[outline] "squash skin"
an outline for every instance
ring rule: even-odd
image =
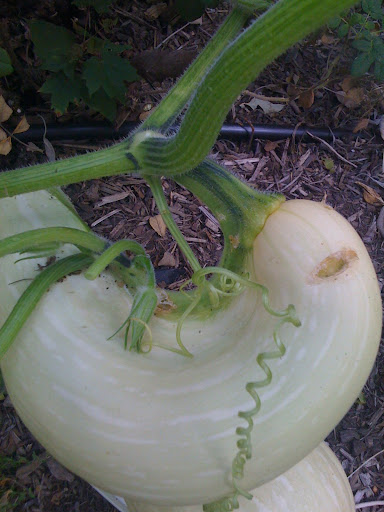
[[[213,501],[232,491],[228,475],[236,447],[235,428],[242,424],[237,411],[251,408],[253,403],[245,389],[246,382],[264,378],[256,363],[257,353],[274,347],[270,337],[277,320],[263,310],[259,295],[247,290],[226,309],[203,323],[191,320],[183,329],[183,342],[195,356],[191,361],[155,348],[147,357],[124,351],[122,337],[105,341],[128,316],[130,299],[115,283],[113,277],[106,274],[92,283],[81,276],[70,276],[48,292],[2,361],[1,366],[9,393],[18,413],[34,435],[62,464],[94,485],[114,494],[165,506],[191,505]],[[278,308],[294,302],[303,325],[298,329],[286,324],[280,333],[288,351],[282,359],[270,363],[273,374],[272,384],[260,391],[262,407],[256,418],[252,439],[254,456],[247,464],[242,486],[249,490],[268,482],[294,465],[316,447],[347,411],[361,390],[373,364],[380,338],[381,324],[381,305],[376,276],[363,243],[348,222],[326,205],[306,201],[288,201],[269,217],[263,230],[256,239],[246,267],[251,277],[270,288],[272,306]],[[46,192],[38,192],[0,201],[0,238],[29,229],[59,225],[82,228],[83,224],[71,211]],[[39,260],[27,260],[14,265],[15,255],[0,259],[0,322],[4,321],[27,282],[7,285],[16,280],[33,276]],[[344,249],[354,251],[357,257],[342,275],[313,283],[313,271],[328,256]],[[175,323],[159,316],[150,323],[156,341],[174,346]],[[67,254],[74,250],[66,246],[61,252]]]
[[[238,512],[355,512],[355,503],[349,482],[339,461],[327,444],[322,442],[319,446],[298,463],[282,475],[271,481],[251,491],[253,498],[250,502],[241,496]],[[168,507],[162,507],[134,502],[126,499],[127,511],[132,512],[202,512],[202,506]]]

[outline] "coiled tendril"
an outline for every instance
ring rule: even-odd
[[[261,380],[247,383],[245,388],[254,401],[254,407],[246,411],[240,411],[237,416],[247,422],[247,427],[241,426],[236,428],[236,433],[239,438],[236,444],[238,450],[232,462],[231,474],[234,493],[227,497],[211,503],[203,505],[204,512],[230,512],[239,508],[239,495],[252,500],[252,495],[240,487],[239,482],[244,476],[245,462],[252,457],[252,446],[251,435],[254,425],[253,418],[259,411],[261,407],[261,401],[257,389],[268,386],[272,379],[272,372],[266,361],[280,358],[284,356],[286,349],[279,335],[280,328],[284,323],[289,323],[297,327],[301,325],[295,311],[295,307],[291,304],[285,309],[281,311],[274,310],[270,305],[268,289],[264,286],[228,270],[220,267],[207,267],[196,272],[189,281],[184,284],[183,288],[190,283],[196,284],[197,289],[190,305],[180,319],[177,328],[177,338],[180,345],[181,327],[187,316],[191,314],[201,298],[203,287],[207,287],[212,307],[217,308],[220,302],[220,296],[232,296],[240,294],[247,287],[261,291],[261,298],[264,309],[270,314],[280,319],[273,331],[273,339],[276,346],[276,350],[260,353],[255,360],[265,374],[265,378]],[[207,274],[219,274],[218,287],[204,279]]]

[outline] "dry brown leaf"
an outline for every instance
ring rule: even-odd
[[[301,90],[291,83],[289,83],[287,89],[287,93],[290,98],[295,98],[299,96],[301,91],[299,91]]]
[[[369,123],[369,119],[367,118],[363,118],[357,123],[353,130],[353,133],[356,133],[367,128]]]
[[[344,91],[340,91],[336,92],[337,99],[346,107],[352,109],[358,107],[364,99],[364,90],[361,88],[353,87],[346,92]]]
[[[19,468],[16,472],[16,477],[20,482],[27,483],[29,482],[29,477],[44,461],[46,457],[46,454],[43,454],[35,459],[31,462]]]
[[[11,151],[12,147],[11,137],[6,134],[4,130],[0,129],[0,155],[6,155]]]
[[[149,223],[152,228],[159,236],[164,237],[166,232],[166,226],[160,214],[157,215],[149,219]]]
[[[308,90],[301,93],[298,99],[298,102],[299,106],[304,107],[302,108],[308,109],[313,105],[314,101],[314,91],[311,89]]]
[[[30,127],[29,123],[27,121],[25,116],[23,116],[19,123],[17,125],[13,132],[13,134],[22,133],[28,130]]]
[[[341,87],[343,91],[347,93],[348,91],[356,86],[358,82],[357,78],[352,76],[346,76],[341,83]]]
[[[278,147],[279,143],[280,142],[274,141],[269,141],[265,144],[264,149],[267,153],[268,152],[275,150]]]
[[[165,252],[162,259],[158,262],[158,266],[164,266],[175,267],[176,265],[176,260],[174,256],[169,252],[167,252],[169,251]]]
[[[357,181],[356,184],[363,188],[364,191],[363,194],[364,199],[366,202],[375,206],[382,206],[384,205],[384,201],[382,197],[371,187],[361,182]]]
[[[146,18],[150,21],[153,21],[157,19],[168,7],[166,3],[162,2],[163,3],[156,4],[150,7],[146,10],[144,14]]]
[[[335,37],[329,34],[323,34],[323,36],[321,38],[321,42],[326,45],[333,44],[335,40]]]
[[[3,97],[4,96],[0,96],[0,122],[3,122],[8,120],[11,115],[13,111],[8,105]]]
[[[47,465],[52,475],[57,479],[61,481],[72,482],[74,479],[74,475],[71,473],[54,459],[50,457],[47,461]]]

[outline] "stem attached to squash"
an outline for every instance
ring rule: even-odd
[[[266,194],[251,188],[214,161],[206,160],[198,168],[177,177],[177,181],[193,193],[204,203],[208,206],[219,223],[224,235],[224,249],[219,266],[238,273],[242,272],[245,259],[252,247],[255,239],[262,229],[269,215],[275,211],[281,204],[285,200],[283,196],[276,194]]]
[[[0,330],[0,360],[12,343],[32,312],[42,297],[47,291],[51,285],[69,274],[83,269],[88,266],[93,261],[92,257],[82,254],[77,254],[62,259],[46,268],[37,276],[23,293],[17,302],[12,311],[3,325]]]

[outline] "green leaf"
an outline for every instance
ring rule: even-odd
[[[111,98],[118,99],[123,102],[126,90],[124,81],[133,81],[139,79],[135,69],[131,66],[127,60],[116,55],[107,49],[104,49],[101,60],[96,57],[92,57],[85,62],[84,67],[83,76],[90,94],[92,95],[101,88]]]
[[[200,17],[204,12],[205,8],[217,7],[219,0],[175,0],[175,6],[180,15],[187,21],[192,21]]]
[[[381,18],[383,14],[382,7],[382,0],[362,0],[362,7],[364,11],[365,12],[374,19],[379,19]]]
[[[76,38],[75,34],[63,27],[41,20],[34,20],[29,23],[31,34],[31,38],[34,44],[36,53],[42,62],[42,68],[54,72],[63,71],[68,77],[72,78],[74,71],[76,61],[78,58],[78,45],[75,44]]]
[[[100,60],[96,57],[92,57],[86,61],[83,68],[84,68],[83,75],[90,95],[93,95],[99,88],[103,87],[105,79],[105,75],[104,62]]]
[[[99,89],[96,93],[86,99],[86,102],[90,107],[104,115],[106,118],[113,122],[116,117],[116,112],[117,108],[116,101],[108,96],[103,89]]]
[[[352,63],[351,70],[351,74],[355,76],[361,76],[367,72],[374,61],[374,58],[371,53],[361,53],[356,57]]]
[[[337,36],[340,38],[341,38],[345,37],[348,33],[349,29],[349,25],[346,23],[342,23],[344,24],[341,24],[337,32]]]
[[[13,67],[12,67],[10,58],[7,52],[2,48],[0,48],[0,77],[2,77],[11,74],[13,71]]]
[[[117,55],[121,53],[125,50],[131,49],[131,45],[114,44],[108,40],[104,40],[100,38],[96,37],[92,37],[88,39],[86,44],[88,53],[99,56],[104,50],[109,51]]]
[[[113,0],[73,0],[73,4],[80,8],[89,7],[93,7],[99,14],[107,12],[110,6],[113,2]]]
[[[365,23],[366,17],[359,13],[353,12],[349,20],[349,25],[351,26],[358,25],[358,24],[362,25]]]
[[[48,78],[39,91],[47,94],[51,94],[51,104],[55,111],[59,113],[64,113],[71,102],[80,101],[84,95],[84,86],[81,79],[78,75],[72,80],[66,76],[63,72],[55,74]]]
[[[352,47],[360,51],[361,52],[365,52],[367,53],[371,51],[372,49],[372,44],[371,42],[364,39],[359,39],[361,40],[356,40],[352,42]]]
[[[331,30],[335,30],[340,24],[341,22],[341,18],[339,17],[333,17],[335,18],[331,18],[328,22],[328,26]]]

